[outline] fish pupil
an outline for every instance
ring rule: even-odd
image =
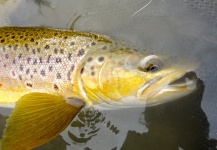
[[[159,66],[153,65],[149,68],[149,71],[154,72],[158,71],[158,67]]]

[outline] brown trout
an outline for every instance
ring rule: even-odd
[[[174,63],[169,62],[165,57],[141,52],[134,48],[112,39],[108,37],[96,34],[75,31],[29,27],[0,27],[0,102],[1,106],[12,105],[16,105],[7,121],[6,128],[0,145],[0,149],[5,150],[24,150],[33,148],[43,144],[49,141],[61,133],[70,123],[82,107],[105,103],[119,105],[131,105],[144,104],[144,106],[149,106],[159,104],[191,92],[196,88],[189,88],[192,82],[186,82],[177,86],[171,83],[183,76],[189,68],[180,66]]]

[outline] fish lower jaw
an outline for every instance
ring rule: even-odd
[[[146,106],[153,106],[168,102],[174,100],[178,99],[187,95],[188,95],[197,89],[197,83],[198,79],[193,79],[185,78],[185,82],[177,84],[169,84],[160,90],[156,94],[151,97],[149,97],[146,101]]]
[[[173,100],[175,100],[179,98],[187,95],[191,93],[197,89],[197,85],[198,77],[197,79],[196,74],[193,73],[193,77],[192,75],[188,75],[191,73],[186,73],[175,80],[166,82],[166,83],[161,85],[160,87],[156,86],[158,81],[160,82],[165,79],[163,78],[168,75],[170,74],[164,75],[163,75],[152,80],[141,87],[138,91],[136,97],[141,101],[146,101],[146,106],[152,106],[167,102]]]

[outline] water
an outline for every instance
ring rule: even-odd
[[[73,28],[84,31],[96,32],[110,35],[116,38],[128,41],[138,46],[161,51],[187,59],[193,59],[200,62],[201,66],[196,71],[197,76],[201,79],[198,85],[199,89],[190,95],[171,102],[157,106],[151,107],[114,108],[102,107],[83,109],[77,116],[67,129],[59,136],[50,142],[36,149],[44,150],[55,149],[59,150],[70,149],[121,149],[125,150],[136,149],[166,149],[170,150],[179,149],[209,149],[215,149],[217,136],[217,106],[217,96],[216,92],[217,86],[216,58],[217,54],[217,2],[213,0],[199,1],[201,0],[152,0],[150,4],[139,12],[134,14],[149,2],[149,0],[136,0],[132,1],[128,0],[112,0],[108,1],[94,0],[90,1],[86,0],[75,1],[75,0],[50,1],[46,0],[29,0],[25,1],[17,0],[0,0],[0,25],[29,26],[42,26],[60,28]],[[1,108],[0,125],[0,135],[2,135],[6,117],[11,110]]]

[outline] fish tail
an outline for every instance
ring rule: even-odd
[[[84,105],[78,106],[73,106],[67,103],[63,96],[47,94],[45,93],[31,93],[25,95],[18,100],[15,107],[6,123],[6,128],[4,131],[3,137],[0,142],[0,150],[25,150],[34,148],[47,142],[59,135],[70,123],[83,106]]]

